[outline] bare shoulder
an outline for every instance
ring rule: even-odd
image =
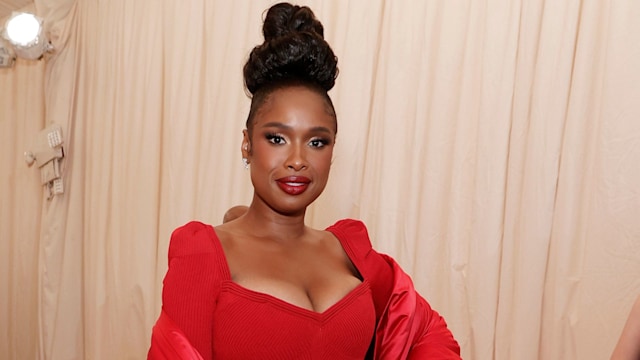
[[[326,230],[315,229],[313,228],[308,228],[308,238],[313,242],[319,245],[325,246],[336,249],[342,249],[339,241],[334,234]]]
[[[235,239],[242,236],[243,230],[241,226],[236,222],[232,221],[215,226],[214,229],[219,240],[224,247],[226,247],[232,243],[233,243]]]
[[[351,260],[347,254],[341,242],[332,232],[325,230],[314,230],[317,232],[316,235],[323,245],[322,246],[329,252],[330,256],[342,263],[346,264],[352,273],[359,277],[358,273],[356,269]]]

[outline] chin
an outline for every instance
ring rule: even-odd
[[[317,197],[316,196],[313,200],[304,202],[300,201],[295,201],[295,203],[281,203],[280,206],[274,206],[274,210],[284,215],[304,215],[308,207],[314,202]]]
[[[272,208],[278,213],[285,216],[304,216],[306,212],[306,207],[301,209],[302,208],[293,208],[289,207],[275,208],[276,207]]]

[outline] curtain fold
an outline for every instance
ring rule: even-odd
[[[44,127],[45,117],[43,104],[45,65],[17,59],[13,67],[0,69],[0,163],[2,167],[0,179],[0,253],[3,259],[0,263],[0,331],[0,357],[10,359],[28,359],[36,357],[38,320],[38,266],[37,255],[41,242],[39,238],[39,227],[41,222],[42,190],[39,173],[35,164],[29,167],[23,157],[24,152],[33,150],[38,132]]]
[[[316,12],[339,59],[340,76],[331,94],[338,114],[338,135],[329,185],[307,214],[308,224],[322,228],[345,216],[364,219],[377,250],[390,254],[412,275],[416,287],[445,317],[468,359],[608,359],[640,286],[640,195],[640,3],[632,0],[591,2],[457,1],[316,1],[302,1]],[[271,2],[262,0],[231,2],[197,0],[186,2],[37,0],[34,7],[45,19],[55,50],[41,61],[18,60],[13,68],[0,70],[0,175],[0,252],[7,258],[0,265],[0,346],[0,359],[144,359],[158,313],[170,231],[192,219],[217,225],[229,207],[251,201],[250,177],[241,164],[240,143],[249,105],[242,83],[242,66],[251,48],[261,42],[261,19]],[[41,129],[52,122],[62,125],[65,144],[64,193],[48,201],[36,168],[25,165],[22,154]]]

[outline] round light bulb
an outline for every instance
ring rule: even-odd
[[[6,31],[7,35],[11,41],[23,46],[25,46],[37,39],[40,29],[40,22],[33,14],[21,13],[9,20],[6,27]]]

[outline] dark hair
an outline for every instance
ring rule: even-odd
[[[251,131],[251,122],[256,113],[272,92],[285,87],[298,85],[307,87],[323,96],[327,102],[331,113],[335,118],[335,111],[332,103],[327,93],[334,85],[338,74],[337,59],[328,43],[324,40],[324,30],[322,25],[309,7],[293,5],[288,3],[278,3],[267,10],[263,25],[264,43],[253,48],[243,69],[244,83],[252,99],[250,111],[246,124],[247,128]]]

